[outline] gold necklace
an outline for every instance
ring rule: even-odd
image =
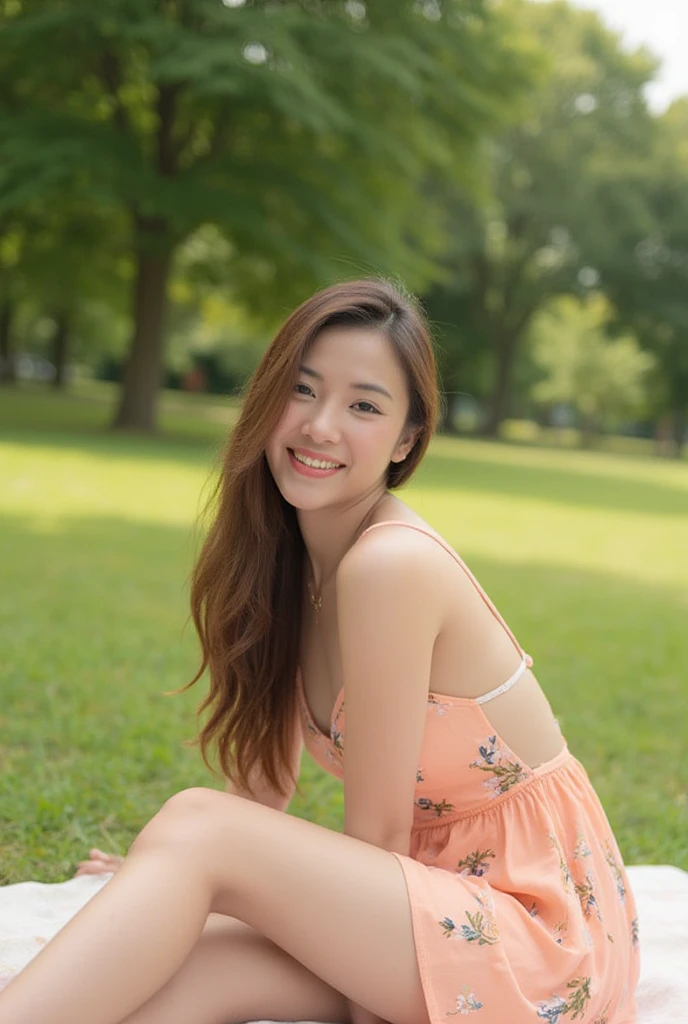
[[[317,623],[318,617],[322,607],[322,594],[316,597],[310,579],[307,579],[307,587],[309,602],[315,613]],[[362,528],[367,520],[370,519],[378,503],[376,502],[371,508],[361,524]],[[362,531],[359,526],[359,536]]]
[[[308,580],[307,585],[309,601],[317,616],[320,613],[322,605],[322,595],[316,597],[313,591],[310,580]]]

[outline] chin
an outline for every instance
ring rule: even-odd
[[[298,511],[315,511],[332,506],[332,502],[324,501],[313,494],[309,496],[298,493],[296,488],[284,488],[278,487],[283,498],[286,502]]]

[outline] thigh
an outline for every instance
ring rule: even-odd
[[[184,791],[171,799],[158,817],[158,842],[190,844],[203,872],[209,871],[216,896],[212,909],[236,917],[276,944],[329,986],[391,1024],[427,1024],[428,1016],[418,967],[408,890],[400,862],[394,854],[363,841],[230,794],[201,789]]]
[[[211,914],[201,937],[184,965],[157,994],[121,1024],[236,1024],[240,1022],[265,1020],[314,1021],[350,1024],[346,999],[278,946],[243,922],[225,915]]]

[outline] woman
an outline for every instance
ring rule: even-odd
[[[483,1024],[519,1024],[540,1020],[564,1024],[628,1024],[635,1020],[634,990],[638,975],[637,917],[618,847],[587,774],[568,748],[523,650],[463,562],[392,490],[407,481],[422,458],[435,427],[438,404],[435,365],[427,327],[415,303],[384,280],[361,280],[326,288],[305,302],[286,320],[253,377],[222,468],[217,515],[193,575],[192,608],[204,655],[199,675],[209,668],[208,721],[199,735],[204,753],[215,744],[228,782],[226,793],[197,788],[179,793],[144,827],[115,876],[0,996],[1,1024],[219,1024],[257,1019],[406,1024],[434,1024],[473,1014]],[[344,782],[344,835],[287,815],[304,740],[314,759]],[[117,866],[95,851],[85,871]]]

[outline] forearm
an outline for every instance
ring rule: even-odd
[[[350,1014],[351,1024],[389,1024],[385,1020],[351,1000],[347,1000]]]

